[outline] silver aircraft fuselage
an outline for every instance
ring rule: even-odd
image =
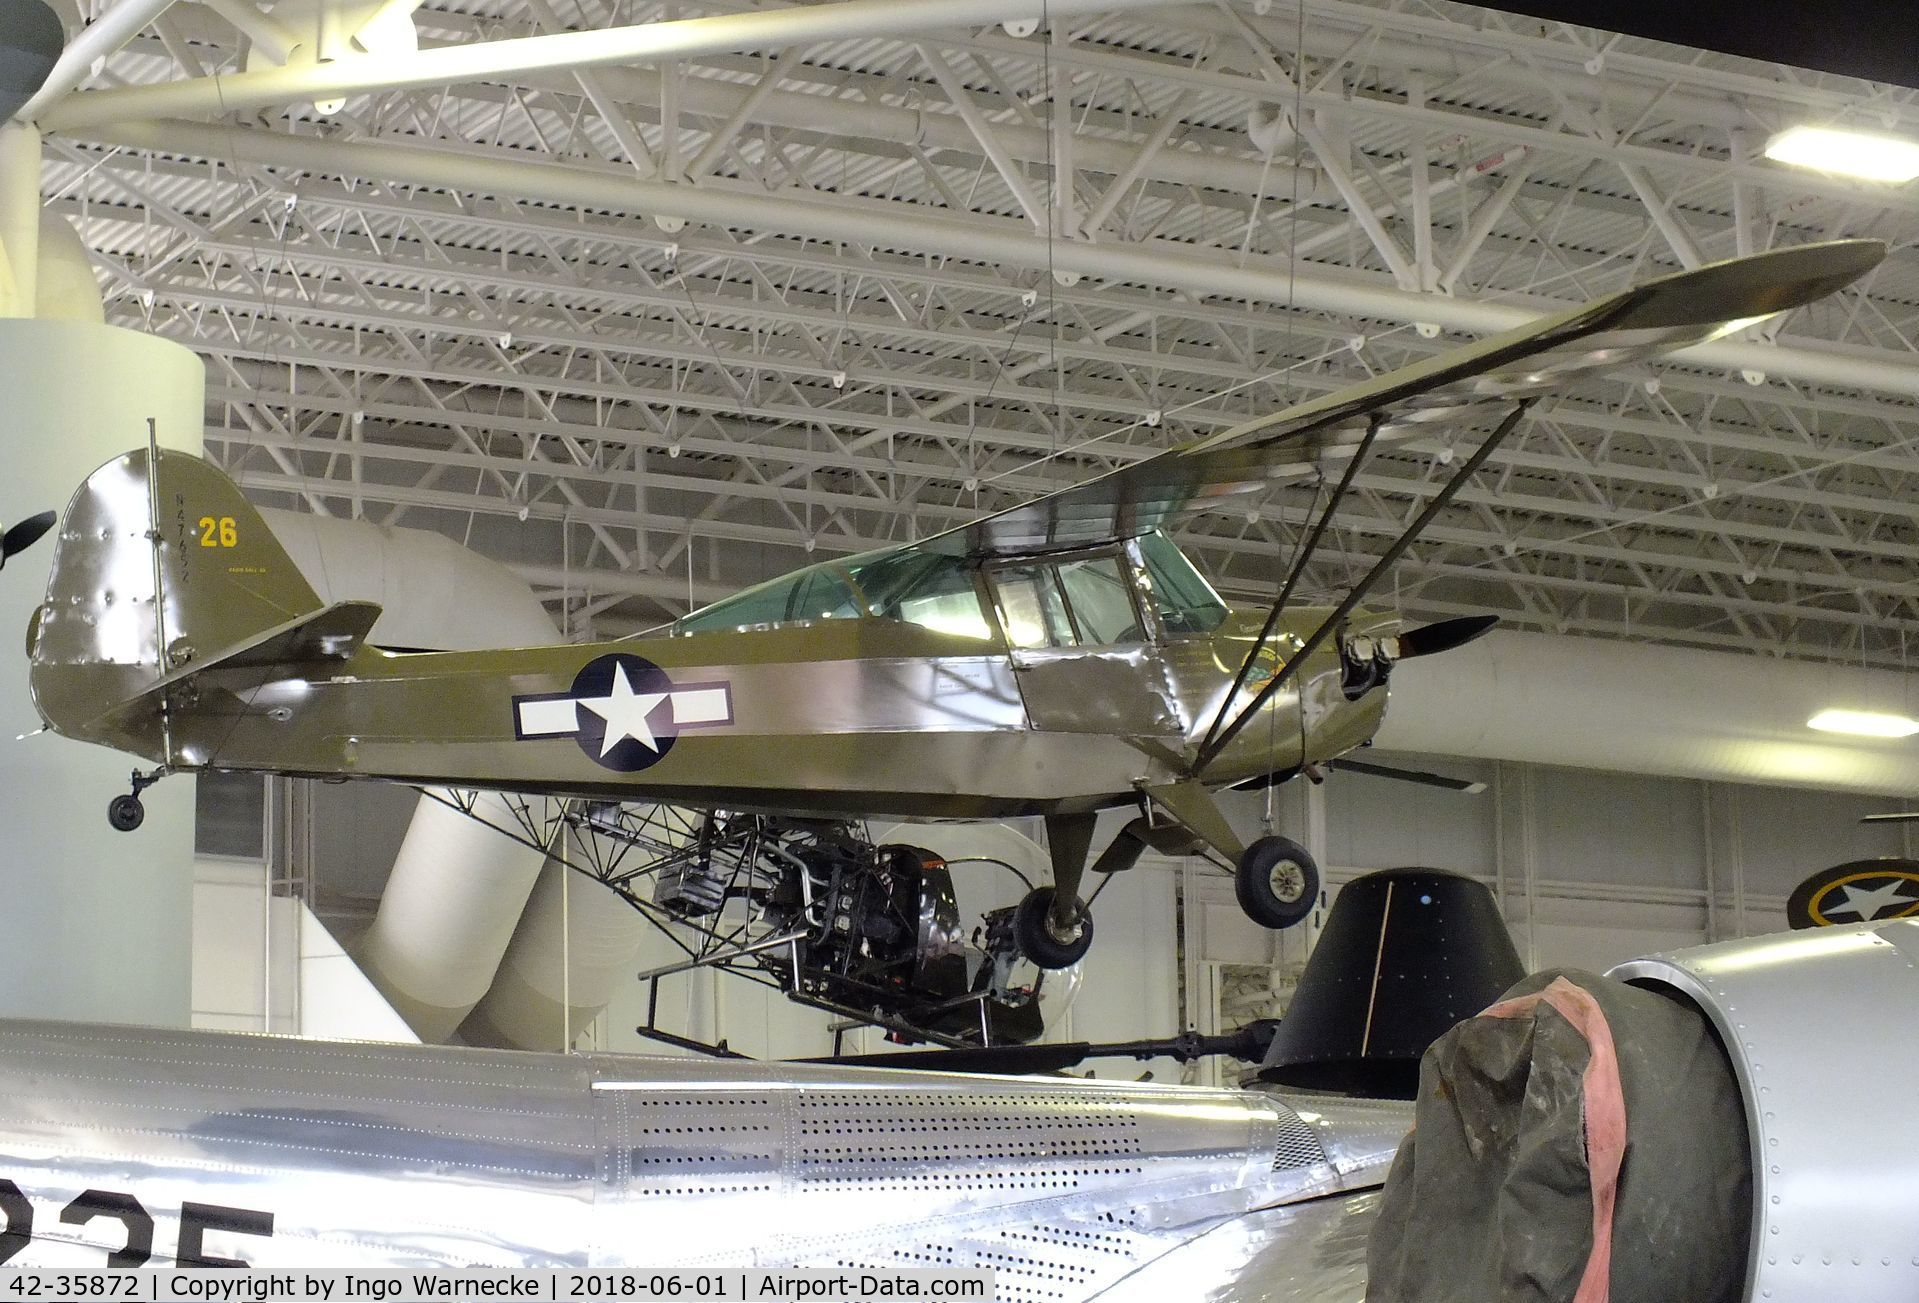
[[[1003,1300],[1093,1298],[1167,1254],[1194,1254],[1192,1279],[1229,1276],[1279,1231],[1309,1233],[1349,1278],[1361,1266],[1373,1195],[1410,1120],[1409,1105],[1285,1099],[1263,1092],[688,1059],[520,1053],[46,1023],[0,1022],[0,1199],[7,1266],[535,1266],[993,1268]]]

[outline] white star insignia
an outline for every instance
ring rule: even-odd
[[[601,717],[606,725],[600,755],[604,757],[623,740],[631,738],[657,754],[661,750],[658,741],[648,722],[647,716],[667,697],[666,693],[636,694],[624,665],[616,665],[611,691],[608,696],[577,699],[577,705]]]
[[[1861,921],[1870,921],[1878,917],[1881,911],[1890,907],[1906,906],[1915,903],[1912,897],[1903,893],[1909,882],[1895,878],[1877,887],[1868,888],[1849,883],[1839,889],[1843,894],[1843,903],[1823,907],[1820,912],[1828,918],[1835,918],[1843,914],[1851,914]]]

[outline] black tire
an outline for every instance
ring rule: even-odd
[[[1250,919],[1275,931],[1292,926],[1307,918],[1319,901],[1320,879],[1316,862],[1305,848],[1285,837],[1270,836],[1253,842],[1242,857],[1235,874],[1236,893],[1240,906]]]
[[[140,799],[133,795],[120,795],[110,801],[107,815],[109,824],[118,831],[130,832],[140,827],[144,819],[144,806]]]
[[[1082,906],[1075,935],[1070,938],[1059,938],[1050,922],[1050,914],[1055,896],[1054,887],[1044,886],[1033,890],[1017,906],[1014,918],[1014,935],[1021,952],[1042,969],[1055,970],[1067,968],[1080,961],[1089,950],[1093,937],[1093,921]]]

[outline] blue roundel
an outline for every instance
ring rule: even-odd
[[[664,670],[639,656],[615,652],[592,660],[577,673],[568,696],[574,698],[578,728],[576,739],[583,752],[601,766],[620,772],[636,772],[654,765],[670,751],[677,738],[672,692],[674,685]]]

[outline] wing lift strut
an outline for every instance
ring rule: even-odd
[[[1237,713],[1233,710],[1319,545],[1390,416],[1390,410],[1375,412],[1334,490],[1306,538],[1197,751],[1187,780],[1161,788],[1142,789],[1141,797],[1159,803],[1200,842],[1229,859],[1243,874],[1254,848],[1239,847],[1201,780],[1220,755],[1364,600],[1393,565],[1470,480],[1518,424],[1535,399],[1519,399],[1413,521],[1398,536],[1364,576]],[[1046,820],[1049,845],[1053,853],[1053,888],[1032,894],[1022,905],[1022,947],[1045,967],[1058,967],[1078,957],[1091,933],[1077,891],[1086,866],[1086,843],[1093,829],[1091,815],[1048,815]],[[1144,848],[1151,814],[1129,826],[1091,869],[1107,875],[1133,863]],[[1490,626],[1490,617],[1467,617],[1427,628],[1431,651],[1463,641]],[[1310,437],[1320,426],[1308,426],[1285,437]]]
[[[1376,415],[1299,553],[1253,644],[1240,665],[1233,683],[1196,753],[1192,776],[1201,778],[1230,743],[1293,678],[1301,665],[1342,625],[1400,557],[1443,510],[1515,428],[1535,400],[1519,400],[1460,468],[1376,561],[1373,566],[1237,714],[1232,710],[1257,662],[1259,654],[1273,634],[1309,561],[1372,447],[1384,415]]]

